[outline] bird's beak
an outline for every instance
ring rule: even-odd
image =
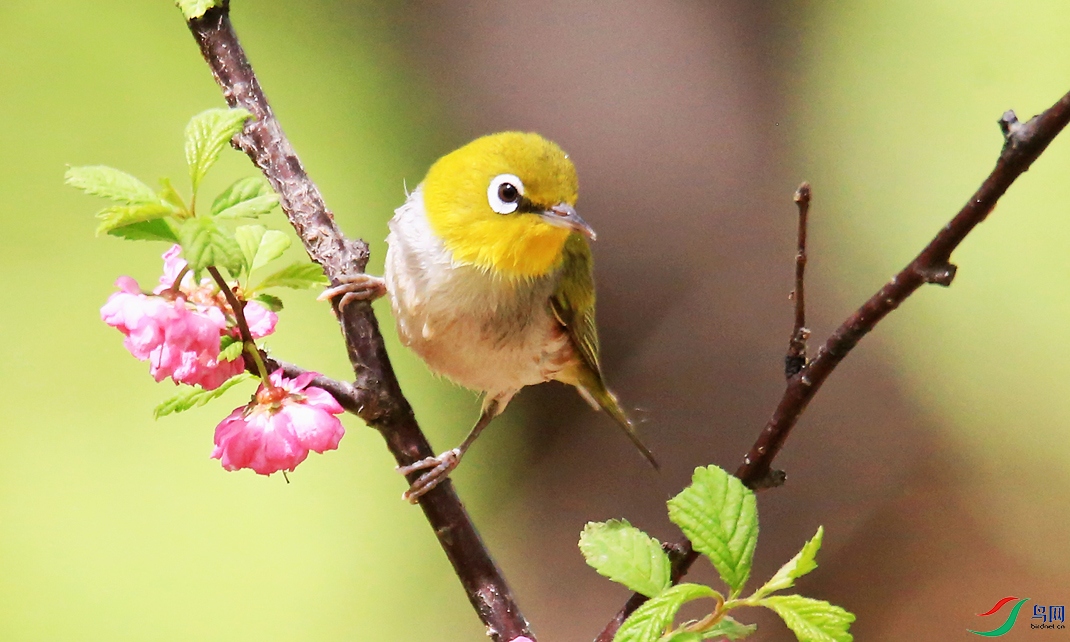
[[[574,208],[566,203],[560,203],[547,210],[539,213],[543,220],[552,225],[569,229],[585,236],[592,241],[596,239],[596,233],[578,214]]]

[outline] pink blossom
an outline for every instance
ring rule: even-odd
[[[273,334],[278,319],[277,314],[256,301],[248,301],[244,308],[244,313],[250,332],[254,339],[262,338]]]
[[[230,471],[248,467],[259,474],[266,475],[283,470],[292,471],[313,451],[320,453],[336,448],[345,431],[336,415],[344,411],[331,395],[322,389],[307,386],[317,373],[309,372],[292,379],[285,379],[280,371],[275,371],[269,377],[273,387],[260,386],[251,404],[236,409],[217,426],[215,433],[215,447],[210,457],[220,459],[223,468]]]
[[[211,391],[246,368],[243,358],[222,362],[218,360],[221,336],[239,337],[233,314],[215,283],[209,278],[196,285],[188,271],[176,291],[172,286],[186,266],[186,262],[179,257],[181,249],[177,244],[164,253],[164,273],[153,295],[142,293],[134,279],[124,276],[115,281],[119,291],[111,295],[101,310],[102,319],[125,334],[124,345],[137,359],[149,361],[151,374],[158,382],[170,376],[176,382],[197,385]],[[270,335],[275,329],[277,315],[256,302],[249,302],[245,308],[252,336],[257,339]]]

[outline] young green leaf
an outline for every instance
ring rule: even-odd
[[[223,191],[213,202],[211,210],[213,216],[218,216],[242,203],[265,197],[274,197],[269,208],[259,213],[270,211],[278,201],[277,197],[266,180],[261,176],[241,178]],[[248,216],[244,214],[230,213],[225,216],[232,218],[239,216]]]
[[[277,195],[273,194],[269,194],[249,199],[238,203],[221,211],[217,215],[218,218],[226,219],[247,218],[256,218],[272,211],[278,204],[279,200]]]
[[[657,642],[702,642],[704,636],[700,633],[688,631],[678,630],[668,633],[657,640]]]
[[[268,230],[258,224],[248,226],[240,226],[235,229],[235,237],[242,251],[251,272],[280,257],[291,244],[290,239],[283,232],[275,230]]]
[[[162,241],[174,243],[179,243],[178,238],[174,228],[167,218],[162,218],[123,226],[108,230],[106,234],[130,240],[139,240]]]
[[[715,596],[716,592],[707,586],[685,583],[671,587],[645,602],[628,617],[618,630],[613,642],[653,642],[659,639],[672,624],[676,614],[685,603],[696,599]]]
[[[732,641],[743,639],[756,631],[757,625],[745,625],[726,615],[715,625],[703,632],[695,632],[679,630],[667,634],[658,640],[658,642],[698,642],[703,640],[714,639],[720,640],[727,639]]]
[[[185,150],[193,191],[195,195],[201,181],[209,169],[217,160],[224,146],[242,129],[244,122],[252,116],[247,110],[240,108],[229,109],[221,108],[213,108],[195,115],[188,123],[185,134],[186,139]]]
[[[107,166],[82,166],[69,168],[65,174],[65,183],[92,195],[99,196],[129,205],[141,205],[159,202],[159,198],[153,190],[132,175]]]
[[[202,406],[214,399],[219,397],[232,387],[255,377],[247,373],[243,373],[226,381],[214,390],[207,391],[199,387],[192,387],[161,403],[154,410],[154,415],[156,419],[170,414],[184,411],[195,407]]]
[[[251,266],[250,270],[256,270],[276,259],[282,256],[285,251],[290,247],[291,242],[289,237],[283,232],[276,230],[267,230],[263,236]],[[323,271],[316,266],[321,275]]]
[[[244,257],[238,243],[223,230],[218,227],[212,218],[201,216],[185,220],[178,231],[183,249],[183,255],[192,270],[197,274],[209,266],[225,267],[232,275],[239,273],[244,263]]]
[[[758,532],[758,519],[755,495],[736,478],[715,466],[697,468],[693,475],[692,484],[668,502],[670,520],[677,524],[692,542],[695,549],[709,557],[723,580],[737,595],[749,578]]]
[[[794,633],[800,642],[851,642],[854,638],[848,631],[850,625],[855,619],[854,615],[841,608],[823,601],[794,595],[768,597],[760,601],[760,604],[774,610]]]
[[[243,354],[244,345],[242,341],[228,336],[221,337],[221,346],[217,362],[232,361],[238,359]],[[230,342],[225,340],[230,338]]]
[[[181,10],[184,16],[187,21],[203,16],[209,9],[217,6],[221,6],[223,0],[177,0],[176,4]]]
[[[190,214],[188,208],[183,200],[174,187],[169,178],[164,177],[159,179],[161,186],[160,196],[163,201],[171,205],[174,209],[176,214],[181,218],[187,218]]]
[[[633,591],[652,598],[670,586],[671,562],[658,541],[624,520],[611,520],[601,523],[592,522],[587,524],[580,537],[579,546],[588,563],[600,574],[626,586]]]
[[[160,219],[173,213],[170,206],[161,203],[157,202],[137,205],[126,205],[109,207],[97,213],[96,216],[100,221],[96,231],[98,235],[110,232],[115,229],[138,223]]]
[[[277,297],[267,294],[262,293],[254,297],[254,299],[269,309],[274,312],[280,312],[283,308],[283,301]]]
[[[319,265],[311,263],[294,263],[264,278],[255,289],[261,290],[273,287],[286,287],[296,289],[302,289],[327,284],[327,279]]]
[[[739,640],[749,636],[756,631],[757,625],[745,625],[726,615],[714,626],[703,633],[703,639],[717,639],[726,638],[729,640]]]
[[[254,261],[264,235],[267,231],[265,227],[260,225],[245,225],[234,228],[234,237],[242,252],[245,266],[251,266]]]
[[[773,592],[789,588],[794,585],[795,580],[817,568],[816,555],[821,546],[823,538],[823,527],[819,527],[814,537],[806,543],[798,553],[778,570],[776,574],[759,589],[755,593],[753,597],[759,599]]]

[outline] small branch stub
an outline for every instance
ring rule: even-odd
[[[920,268],[918,272],[926,283],[938,285],[945,287],[950,286],[957,272],[957,266],[947,263],[946,264]]]
[[[812,192],[809,183],[803,182],[796,190],[794,198],[798,211],[797,251],[794,289],[789,297],[795,302],[795,316],[794,325],[785,359],[785,376],[789,379],[803,370],[807,363],[807,340],[811,333],[806,326],[805,313],[805,299],[804,280],[805,268],[807,260],[806,247],[808,215]]]

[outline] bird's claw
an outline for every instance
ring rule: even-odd
[[[403,493],[403,499],[413,504],[417,503],[419,498],[447,479],[451,471],[459,464],[462,453],[458,447],[434,457],[429,457],[405,466],[400,466],[395,469],[404,476],[420,471],[426,471],[412,483],[409,489]]]
[[[326,289],[316,298],[321,301],[332,299],[337,296],[341,295],[341,299],[338,304],[338,310],[343,311],[346,305],[353,301],[372,301],[386,294],[386,284],[384,279],[362,273],[342,276],[338,280],[338,284]]]

